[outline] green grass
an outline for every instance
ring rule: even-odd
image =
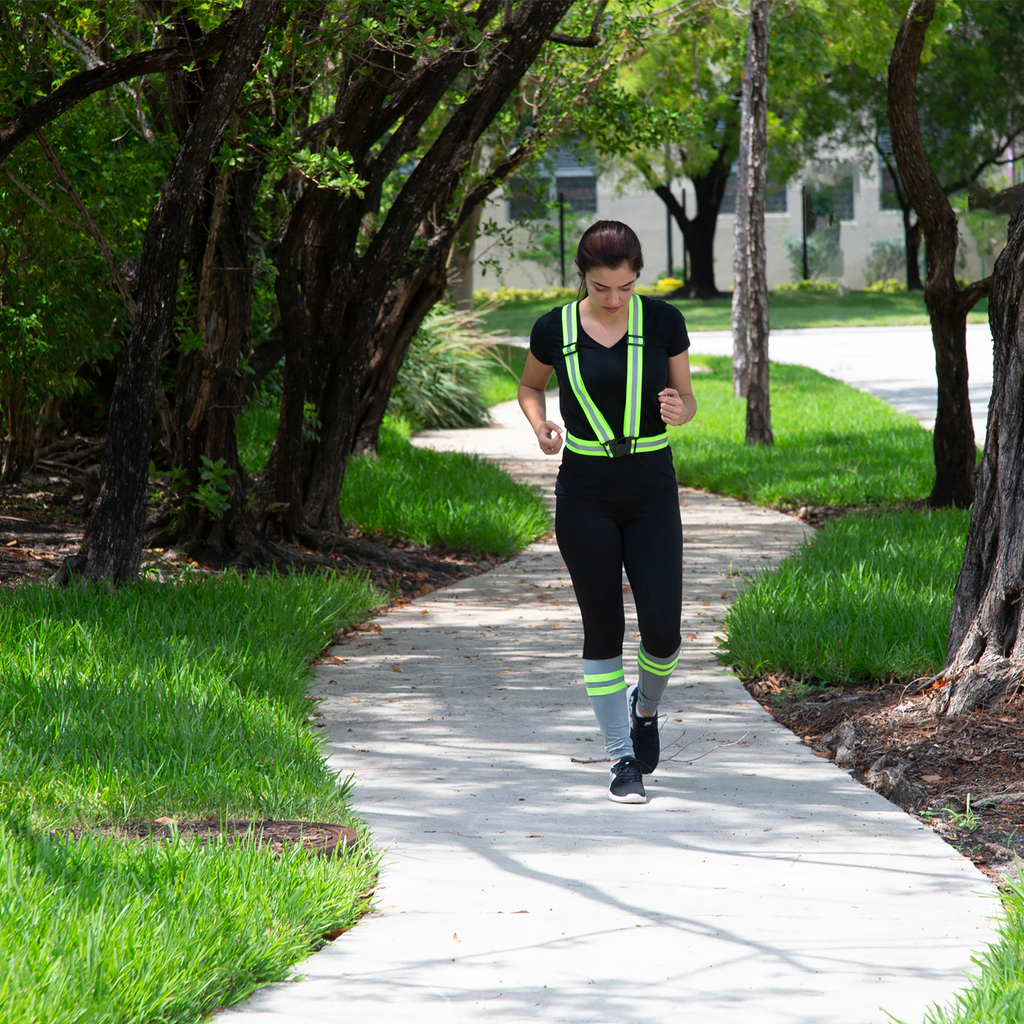
[[[808,682],[836,685],[892,678],[908,680],[937,671],[943,665],[953,590],[961,562],[969,518],[968,511],[950,510],[847,516],[831,522],[772,571],[758,575],[726,615],[722,657],[744,677],[783,672]]]
[[[519,381],[524,370],[528,349],[512,345],[499,345],[492,351],[490,368],[483,389],[483,395],[488,405],[492,406],[516,398]],[[547,388],[557,388],[557,379],[553,373]]]
[[[368,535],[470,552],[477,557],[487,553],[505,557],[517,552],[553,526],[538,490],[515,482],[497,466],[477,456],[415,447],[407,441],[411,432],[406,421],[388,416],[381,427],[378,455],[355,455],[347,468],[340,503],[342,521]],[[276,399],[263,396],[250,404],[239,419],[239,451],[248,472],[259,473],[271,448],[277,421]],[[524,350],[501,345],[500,358],[509,358],[519,374],[525,361]],[[516,382],[497,362],[491,379],[499,387],[511,387],[514,398]]]
[[[116,826],[157,817],[295,818],[352,824],[344,784],[326,767],[321,743],[308,728],[305,691],[310,661],[339,627],[363,617],[381,596],[361,578],[302,577],[247,579],[232,574],[171,585],[144,583],[125,589],[24,587],[0,595],[0,833],[0,993],[7,1024],[76,1021],[195,1021],[287,972],[325,930],[353,923],[375,871],[374,855],[366,846],[330,865],[297,853],[277,859],[256,849],[199,851],[183,843],[161,851],[108,837]]]
[[[929,323],[921,293],[884,293],[851,291],[841,297],[835,292],[772,292],[768,302],[772,329],[850,326],[884,326]],[[512,335],[528,335],[535,320],[558,303],[550,299],[541,301],[508,303],[482,318],[482,328],[489,331],[500,330]],[[731,298],[711,300],[681,300],[673,302],[683,313],[690,331],[730,330]],[[979,303],[968,317],[968,322],[987,323],[987,303]]]
[[[386,539],[406,539],[418,544],[445,545],[457,550],[468,550],[476,556],[491,553],[504,557],[514,553],[551,528],[550,518],[536,489],[514,482],[501,468],[478,457],[455,452],[443,452],[412,446],[392,423],[386,420],[380,436],[379,458],[364,455],[354,458],[347,469],[341,503],[342,519],[366,533],[383,535]]]
[[[874,505],[926,497],[935,479],[931,435],[911,417],[898,412],[882,400],[805,367],[771,363],[771,413],[775,444],[772,448],[745,444],[745,400],[733,398],[730,358],[694,356],[694,365],[711,367],[712,372],[694,374],[694,390],[698,403],[697,417],[684,427],[669,429],[677,475],[682,483],[771,507],[792,508],[805,504]]]
[[[966,989],[955,996],[953,1004],[946,1008],[935,1006],[924,1016],[925,1024],[1024,1024],[1024,893],[1024,876],[1009,883],[1002,892],[1003,914],[998,926],[999,939],[972,960],[979,970]]]

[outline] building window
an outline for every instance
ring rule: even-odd
[[[581,161],[572,149],[563,145],[555,152],[553,161],[546,170],[512,178],[506,187],[508,202],[508,215],[510,220],[542,219],[550,215],[560,193],[569,211],[586,214],[597,212],[597,177],[594,167]]]
[[[547,216],[548,210],[547,204],[550,187],[549,179],[516,175],[506,184],[506,193],[508,197],[508,219],[514,221],[541,219]]]
[[[766,190],[765,203],[765,213],[788,213],[787,189],[785,184],[774,183],[769,179]],[[735,168],[729,174],[719,212],[721,214],[735,214],[736,192],[736,173]]]
[[[898,198],[895,180],[888,167],[880,165],[880,209],[900,211],[902,208]]]
[[[815,220],[822,220],[831,223],[838,221],[854,221],[854,181],[852,173],[838,179],[832,185],[819,182],[806,182],[804,186],[812,215]]]

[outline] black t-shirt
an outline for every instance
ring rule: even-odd
[[[615,458],[581,455],[565,449],[556,486],[556,493],[584,497],[645,494],[677,487],[669,448]],[[668,385],[668,359],[689,349],[689,343],[684,318],[677,308],[663,301],[642,296],[644,349],[640,415],[640,437],[656,436],[664,431],[657,394]],[[580,324],[577,310],[577,348],[581,375],[592,399],[616,433],[623,422],[626,400],[627,350],[626,333],[611,349],[601,345],[589,336]],[[561,417],[568,432],[583,440],[597,439],[568,381],[564,357],[560,307],[538,318],[531,333],[530,350],[539,363],[553,367],[558,378]]]

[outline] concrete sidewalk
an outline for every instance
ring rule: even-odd
[[[917,326],[787,329],[771,331],[769,343],[771,359],[780,362],[808,366],[882,398],[899,410],[915,417],[930,431],[934,425],[937,402],[935,356],[930,326]],[[967,329],[967,352],[969,372],[969,396],[977,445],[985,445],[988,406],[993,386],[993,341],[988,324],[968,324]],[[691,352],[710,355],[732,355],[731,331],[694,332],[691,336]]]
[[[572,588],[553,541],[543,539],[512,561],[380,617],[381,632],[333,649],[346,663],[318,668],[314,691],[322,697],[332,766],[355,777],[355,805],[386,849],[375,914],[298,967],[305,980],[264,989],[222,1020],[233,1022],[324,1022],[345,1019],[390,1022],[560,1021],[596,1024],[665,1024],[678,1021],[771,1024],[865,1024],[889,1020],[883,1009],[911,1023],[963,985],[971,954],[993,939],[987,918],[999,910],[989,882],[939,838],[808,748],[770,718],[713,657],[721,616],[747,574],[782,557],[804,537],[804,526],[792,518],[700,492],[680,491],[685,543],[684,641],[679,670],[663,704],[663,764],[648,781],[648,805],[616,805],[606,799],[608,766],[579,672],[581,633]],[[445,447],[475,447],[528,477],[541,467],[548,482],[554,465],[534,451],[529,432],[506,406],[495,430],[436,434],[429,442]],[[627,652],[635,654],[635,623],[627,623]]]

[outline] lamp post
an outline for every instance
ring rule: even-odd
[[[560,269],[561,287],[566,287],[565,261],[565,235],[564,212],[564,192],[558,191],[559,235]]]

